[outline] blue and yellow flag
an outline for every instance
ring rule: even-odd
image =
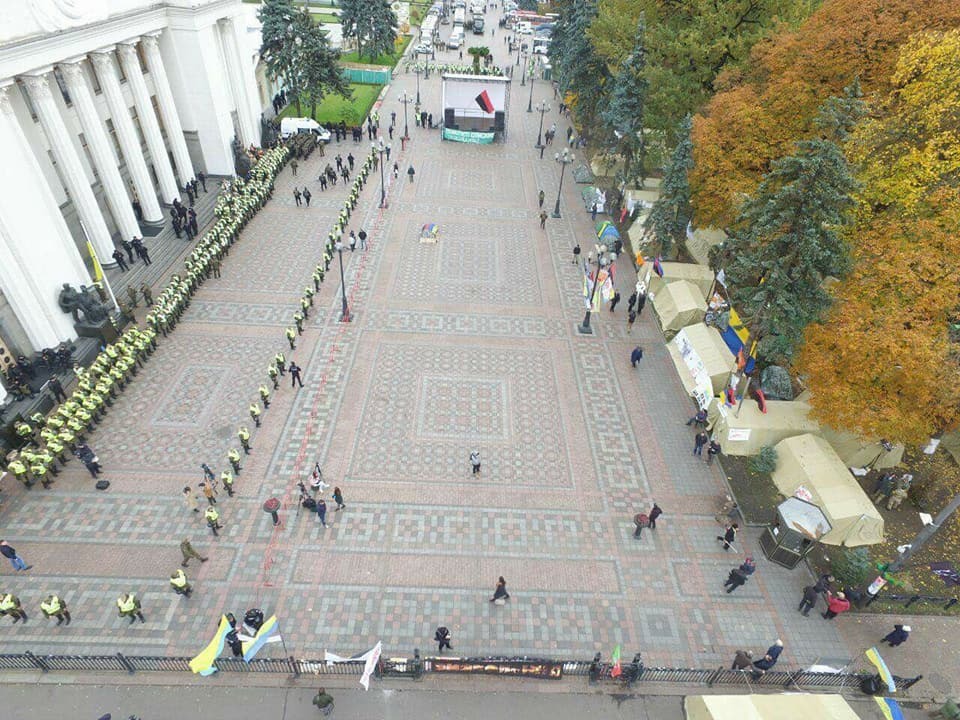
[[[873,697],[880,708],[881,712],[886,720],[905,720],[902,711],[897,701],[891,698],[879,697]]]
[[[218,671],[215,665],[216,658],[218,658],[224,647],[226,635],[230,632],[231,626],[224,615],[222,615],[216,634],[207,646],[195,657],[190,661],[189,665],[192,672],[204,676],[210,675]]]
[[[95,250],[90,241],[87,241],[87,248],[93,264],[95,282],[100,282],[103,277],[103,273],[101,265]]]
[[[876,667],[881,678],[887,686],[889,693],[896,693],[896,685],[892,675],[878,651],[874,646],[864,652],[868,660]]]
[[[275,614],[266,620],[251,641],[242,643],[243,655],[244,662],[249,662],[257,653],[269,640],[272,636],[278,632],[278,626]]]

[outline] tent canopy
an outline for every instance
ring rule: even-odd
[[[758,454],[761,448],[774,445],[782,440],[796,435],[818,432],[818,424],[809,417],[810,408],[807,404],[794,401],[767,401],[767,414],[762,413],[754,399],[745,399],[737,415],[737,408],[725,405],[721,398],[715,397],[708,408],[708,423],[721,445],[725,455],[750,456]]]
[[[835,430],[824,426],[821,430],[821,435],[827,440],[847,467],[856,468],[870,466],[879,470],[895,467],[900,464],[904,451],[904,444],[896,444],[891,451],[884,450],[880,443],[879,439],[871,441],[858,437],[854,434]]]
[[[659,293],[663,288],[667,284],[679,281],[688,281],[694,283],[699,289],[702,296],[706,298],[712,286],[714,275],[712,271],[706,266],[693,263],[669,262],[662,262],[662,267],[664,274],[662,278],[655,274],[651,276],[649,283],[649,291],[655,294]]]
[[[859,716],[855,713],[842,696],[837,694],[810,694],[785,693],[772,695],[722,695],[688,696],[683,700],[687,720],[809,720],[813,718],[820,720],[859,720]]]
[[[883,541],[884,523],[878,511],[839,457],[826,440],[812,434],[802,434],[782,440],[775,446],[777,453],[777,467],[771,478],[781,493],[789,497],[794,495],[807,499],[822,509],[833,529],[821,538],[821,542],[832,545],[857,546],[874,544]]]
[[[653,307],[664,336],[668,340],[672,339],[679,330],[689,325],[702,322],[705,314],[706,301],[696,284],[683,280],[667,284],[653,296]],[[657,277],[655,272],[651,277]]]
[[[690,255],[694,258],[697,263],[704,265],[708,265],[710,248],[725,241],[728,237],[724,231],[716,228],[701,228],[695,229],[688,225],[686,233],[686,248]]]
[[[667,346],[678,372],[681,381],[687,393],[697,398],[702,407],[706,407],[711,397],[723,392],[733,368],[734,359],[716,328],[699,323],[682,328]]]

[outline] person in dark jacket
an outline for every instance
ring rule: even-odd
[[[806,586],[803,590],[803,596],[797,610],[805,616],[809,616],[809,611],[815,608],[819,595],[816,586]]]
[[[910,625],[894,625],[894,630],[886,635],[882,640],[882,642],[887,642],[892,647],[899,646],[907,640],[911,631]]]
[[[656,521],[659,516],[664,512],[662,510],[655,501],[652,507],[648,514],[648,518],[649,526],[651,530],[655,530],[656,526]]]
[[[764,656],[753,663],[754,671],[753,676],[757,679],[775,666],[783,650],[783,640],[777,639],[773,645],[769,647]]]
[[[639,362],[643,356],[643,352],[641,347],[636,346],[631,353],[630,359],[632,367],[636,368]]]
[[[744,670],[748,669],[752,666],[752,662],[753,655],[752,651],[746,650],[738,650],[735,655],[731,668],[731,670]]]
[[[739,527],[738,523],[732,523],[727,526],[723,535],[721,536],[717,536],[717,541],[723,542],[724,551],[729,551],[730,548],[736,537]]]
[[[506,582],[503,576],[499,576],[494,595],[490,598],[490,602],[509,599],[510,596],[506,589]]]
[[[728,594],[731,593],[739,587],[745,584],[747,580],[747,576],[738,568],[731,570],[726,581],[725,581],[724,586],[728,588],[726,591]]]
[[[438,649],[438,653],[442,653],[445,647],[451,650],[453,649],[450,643],[451,635],[449,629],[444,626],[441,626],[436,629],[435,636],[435,641],[437,641],[439,645]]]

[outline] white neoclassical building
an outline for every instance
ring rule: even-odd
[[[169,219],[164,206],[180,195],[178,188],[202,171],[209,175],[233,175],[232,143],[235,136],[246,146],[259,142],[262,98],[254,79],[255,53],[247,34],[251,16],[238,0],[0,0],[0,337],[0,342],[26,353],[76,337],[71,318],[56,303],[61,283],[90,285],[88,240],[104,264],[112,263],[115,239],[141,235],[140,223],[157,225]]]

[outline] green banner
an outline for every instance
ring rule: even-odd
[[[443,133],[443,139],[458,142],[478,144],[489,144],[493,143],[494,137],[494,132],[482,132],[464,131],[444,128]]]

